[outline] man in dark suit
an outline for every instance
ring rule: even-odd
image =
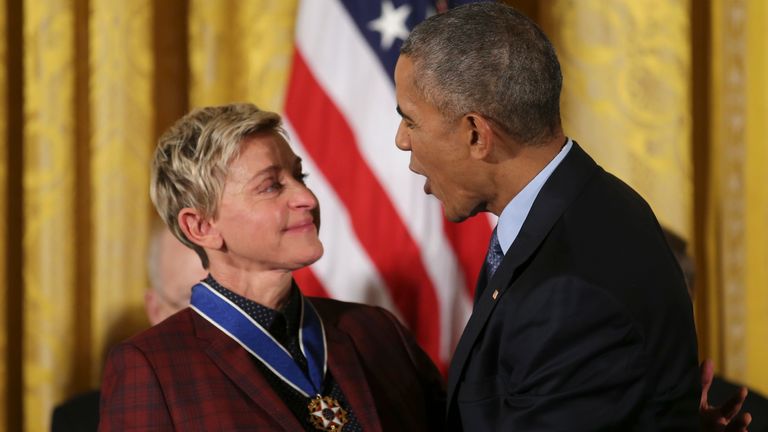
[[[531,20],[509,7],[492,2],[460,7],[432,17],[416,27],[402,47],[395,74],[398,109],[402,118],[395,142],[400,149],[411,152],[410,170],[426,177],[425,191],[442,201],[447,219],[458,222],[486,210],[500,217],[477,286],[474,309],[451,362],[448,385],[448,425],[449,430],[571,431],[687,431],[699,430],[697,411],[700,394],[696,339],[691,306],[681,272],[647,203],[629,187],[597,165],[577,143],[564,135],[558,113],[562,79],[558,61],[549,40]]]

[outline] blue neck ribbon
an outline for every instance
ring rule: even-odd
[[[307,361],[307,374],[302,370],[288,351],[271,336],[268,331],[228,299],[202,281],[192,288],[191,308],[212,324],[236,341],[260,361],[277,376],[307,398],[320,394],[327,367],[325,332],[320,318],[313,306],[301,295],[301,322],[299,328],[299,346]]]

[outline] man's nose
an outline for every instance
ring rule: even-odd
[[[410,151],[411,149],[409,137],[407,131],[406,131],[402,121],[401,121],[396,134],[395,139],[395,143],[398,148],[403,151]]]

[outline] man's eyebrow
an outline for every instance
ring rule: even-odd
[[[397,105],[396,108],[397,113],[403,118],[409,121],[412,121],[412,119],[402,111],[399,105]]]

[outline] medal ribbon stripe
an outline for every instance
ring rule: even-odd
[[[193,287],[190,307],[205,319],[228,335],[254,356],[279,378],[298,392],[306,397],[320,394],[326,370],[325,335],[322,323],[313,307],[305,308],[302,295],[302,316],[308,320],[302,319],[302,350],[307,356],[309,378],[304,374],[288,351],[280,344],[261,326],[238,307],[205,283],[199,283]]]
[[[325,330],[317,312],[311,304],[301,295],[302,305],[299,329],[299,348],[307,360],[308,371],[312,377],[312,381],[320,384],[317,389],[319,395],[327,369],[327,355]],[[305,344],[304,339],[305,334],[308,340],[312,341],[323,340],[322,344],[309,343]],[[305,309],[311,310],[311,313],[304,313]]]

